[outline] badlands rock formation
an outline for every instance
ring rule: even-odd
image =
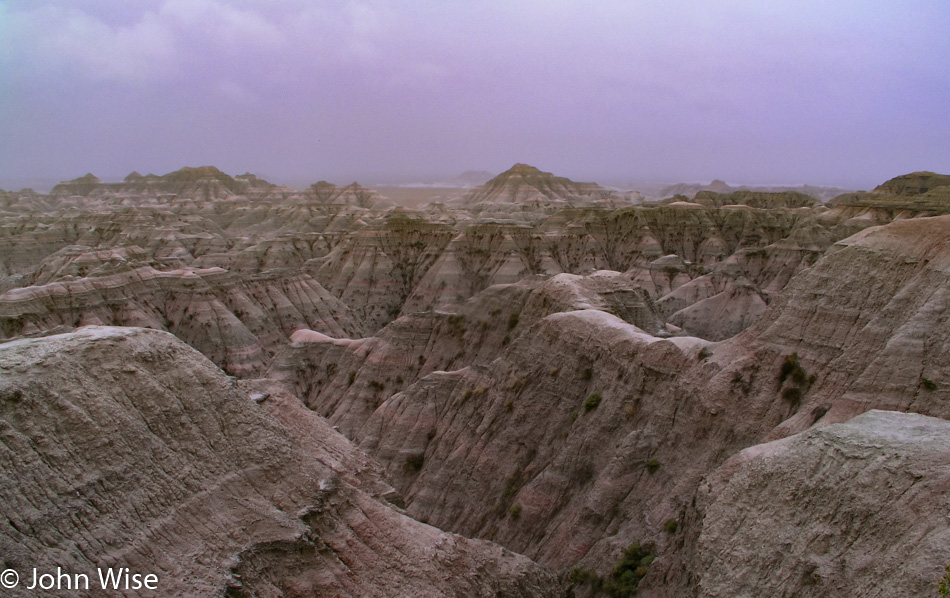
[[[460,200],[460,205],[472,210],[485,210],[496,204],[507,204],[519,210],[535,210],[552,207],[574,207],[599,204],[616,206],[622,204],[622,200],[610,191],[594,183],[579,183],[563,177],[558,177],[525,164],[515,164],[511,169],[493,178],[486,183],[475,188]]]
[[[578,563],[606,575],[620,548],[635,542],[651,542],[660,555],[642,583],[657,595],[681,595],[694,585],[699,565],[684,557],[697,529],[669,533],[665,522],[695,519],[693,498],[702,478],[741,448],[819,425],[842,421],[873,408],[908,410],[950,419],[950,404],[946,400],[950,332],[939,314],[947,310],[949,217],[905,220],[849,238],[816,265],[802,272],[747,332],[717,346],[686,337],[661,340],[597,309],[549,314],[523,333],[495,361],[446,372],[436,371],[382,402],[355,414],[359,400],[325,401],[318,391],[312,406],[340,425],[363,448],[382,461],[414,517],[460,533],[491,538],[559,570]],[[405,363],[370,359],[347,379],[386,379],[391,373],[408,371]]]
[[[702,517],[702,529],[697,544],[697,596],[871,596],[894,597],[935,595],[935,582],[950,545],[950,526],[947,515],[950,502],[950,421],[908,413],[871,410],[842,424],[820,427],[786,439],[752,447],[734,456],[705,481],[698,493],[698,517]]]
[[[0,408],[4,442],[0,472],[5,524],[0,539],[4,567],[18,570],[26,585],[30,568],[53,572],[58,568],[91,576],[89,596],[131,594],[97,589],[96,567],[128,568],[133,572],[158,575],[160,595],[199,596],[528,596],[555,595],[553,578],[528,560],[486,542],[469,540],[439,531],[400,514],[380,498],[391,494],[375,465],[294,398],[281,392],[248,394],[197,353],[167,333],[131,328],[85,327],[73,333],[0,344]],[[34,595],[22,587],[11,595]]]
[[[3,553],[53,564],[140,563],[160,552],[163,575],[199,595],[426,595],[622,595],[655,596],[927,595],[947,562],[945,425],[950,416],[950,195],[943,176],[917,172],[822,204],[804,193],[725,189],[652,202],[518,165],[456,201],[406,209],[367,189],[319,182],[300,192],[246,175],[233,177],[207,167],[105,184],[90,176],[65,183],[52,194],[6,193],[0,201],[0,363],[9,437],[5,486],[14,497]],[[128,510],[113,498],[139,485]],[[162,330],[167,330],[205,355],[210,363]],[[88,328],[88,323],[152,328]]]

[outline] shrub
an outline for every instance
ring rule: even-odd
[[[780,368],[779,377],[779,383],[780,387],[790,377],[796,384],[804,384],[808,379],[808,375],[800,364],[797,352],[789,355],[786,355]]]
[[[424,456],[423,452],[418,454],[411,455],[406,458],[405,465],[404,469],[409,472],[417,472],[421,470],[423,466],[424,462]]]
[[[796,406],[801,401],[802,397],[802,393],[800,389],[796,387],[788,387],[783,390],[782,394],[782,398],[786,401]]]
[[[582,378],[586,381],[590,381],[592,378],[593,373],[591,368],[586,368],[583,372],[582,374]]]
[[[697,356],[698,360],[702,361],[703,360],[707,359],[711,354],[707,347],[702,347]]]
[[[654,458],[647,461],[646,466],[647,469],[650,474],[654,473],[660,468],[661,464],[657,459]]]
[[[941,597],[950,597],[950,565],[947,565],[945,569],[945,574],[938,582],[938,592]]]
[[[509,507],[508,512],[512,519],[517,520],[520,516],[522,508],[520,504],[516,503]]]
[[[502,341],[503,346],[508,344],[512,341],[511,340],[510,336],[506,334]]]
[[[371,380],[368,384],[369,387],[375,391],[381,391],[385,388],[384,384],[376,380]]]
[[[518,325],[519,321],[519,315],[516,313],[512,313],[508,319],[507,326],[507,330],[512,330]]]
[[[638,543],[634,543],[625,549],[620,559],[608,577],[604,580],[594,572],[588,569],[574,567],[567,579],[573,585],[583,584],[590,587],[594,595],[603,593],[613,598],[630,598],[636,595],[638,585],[641,579],[646,575],[649,566],[655,558],[655,553],[652,546],[642,546]]]
[[[603,591],[613,598],[628,598],[636,595],[638,583],[646,574],[649,566],[655,558],[653,546],[642,546],[637,542],[625,549],[621,558],[603,585]]]
[[[396,383],[401,385],[402,384],[404,383],[404,380],[401,375],[397,375],[396,379]]]
[[[505,405],[506,411],[511,412],[513,409],[513,401],[509,400],[510,401],[507,401]]]
[[[668,519],[664,524],[664,530],[668,533],[672,534],[676,532],[678,528],[678,520],[674,519]]]
[[[931,380],[927,378],[922,378],[922,384],[923,388],[929,391],[933,391],[937,389],[937,384]]]
[[[586,413],[598,407],[602,399],[602,393],[599,391],[595,391],[588,396],[582,405]]]
[[[568,581],[573,584],[587,584],[592,585],[596,582],[600,582],[599,576],[591,570],[584,568],[574,567],[568,577]]]
[[[348,386],[352,386],[355,380],[356,374],[356,372],[350,372],[348,378]]]

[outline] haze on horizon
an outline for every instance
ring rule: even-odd
[[[132,172],[163,174],[185,166],[214,165],[233,175],[249,171],[277,183],[434,180],[473,170],[500,172],[519,161],[581,181],[707,182],[715,178],[738,184],[815,184],[867,189],[896,175],[917,170],[950,171],[950,4],[944,1],[663,2],[491,1],[479,3],[270,0],[0,0],[0,188],[11,189],[20,181],[72,179],[89,172],[108,180]]]

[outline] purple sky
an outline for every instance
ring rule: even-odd
[[[735,183],[807,183],[869,188],[893,176],[916,170],[950,171],[950,1],[928,1],[602,1],[475,1],[135,0],[0,0],[0,188],[33,179],[67,179],[91,172],[103,178],[122,177],[133,170],[163,174],[184,166],[214,165],[233,175],[251,171],[277,183],[307,184],[323,178],[334,182],[429,179],[475,169],[499,172],[520,161],[578,180],[700,182],[718,178]]]

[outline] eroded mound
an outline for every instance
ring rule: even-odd
[[[941,576],[950,545],[950,421],[918,415],[881,411],[870,411],[845,423],[820,428],[741,452],[721,467],[700,491],[702,524],[698,548],[698,595],[702,597],[761,596],[841,597],[860,596],[900,597],[936,595],[936,580]]]
[[[69,334],[0,344],[0,429],[2,433],[0,483],[4,524],[0,539],[4,565],[27,577],[31,568],[55,573],[57,567],[91,577],[89,596],[124,594],[98,590],[96,572],[98,567],[127,567],[134,573],[158,575],[161,594],[184,596],[296,596],[301,594],[327,596],[551,595],[552,579],[531,561],[488,543],[459,538],[411,520],[374,498],[391,492],[374,471],[374,465],[293,398],[278,392],[249,395],[201,355],[167,333],[133,328],[88,327]],[[11,595],[30,595],[23,587]]]

